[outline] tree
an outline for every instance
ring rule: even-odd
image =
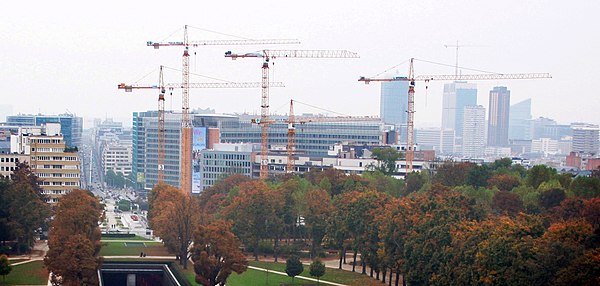
[[[593,177],[580,177],[575,178],[571,183],[570,189],[575,196],[588,199],[596,197],[600,195],[600,179]]]
[[[157,184],[151,192],[149,199],[150,204],[149,219],[150,224],[155,234],[160,237],[168,248],[178,254],[180,264],[186,269],[189,258],[189,251],[193,236],[193,232],[197,227],[200,220],[200,216],[199,205],[196,198],[192,197],[190,194],[171,186],[163,184]]]
[[[416,191],[420,190],[429,180],[427,173],[423,172],[414,172],[406,175],[406,189],[403,195],[407,195]]]
[[[316,257],[317,252],[320,248],[327,229],[327,221],[330,216],[331,218],[332,210],[331,196],[324,190],[312,190],[305,194],[306,211],[304,216],[308,233],[311,239],[311,247],[310,251],[311,257]]]
[[[102,218],[103,209],[99,201],[88,191],[76,189],[63,196],[57,205],[55,215],[50,228],[48,244],[49,249],[44,260],[45,265],[52,274],[51,278],[53,285],[97,285],[97,273],[102,261],[97,256],[101,247],[100,239],[101,235],[98,225]]]
[[[397,169],[396,163],[399,159],[403,158],[403,154],[395,149],[390,147],[385,148],[377,148],[372,151],[372,155],[378,162],[377,166],[374,166],[376,170],[380,171],[386,175],[390,175],[395,173]]]
[[[264,181],[255,180],[239,185],[239,194],[233,198],[232,202],[223,211],[223,216],[233,221],[232,231],[243,241],[244,245],[252,249],[255,260],[258,260],[258,250],[259,242],[270,235],[269,228],[273,226],[273,221],[277,220],[276,213],[276,208],[282,201],[281,193],[273,191]]]
[[[0,211],[0,230],[6,229],[6,232],[0,231],[0,241],[13,240],[17,242],[17,251],[19,254],[23,250],[29,250],[34,245],[35,231],[44,225],[47,219],[50,215],[50,209],[39,186],[37,177],[26,163],[18,163],[15,170],[11,175],[10,180],[5,180],[0,183],[0,206],[2,207]]]
[[[286,260],[286,264],[285,271],[288,276],[292,277],[292,283],[293,283],[295,276],[296,276],[300,274],[304,271],[304,269],[303,265],[299,259],[298,256],[292,255]]]
[[[4,282],[5,280],[5,276],[9,274],[12,270],[12,268],[9,263],[8,258],[6,255],[0,255],[0,275],[4,276],[3,277]]]
[[[316,277],[317,277],[318,283],[319,285],[319,279],[325,274],[326,268],[319,258],[317,258],[310,264],[309,271],[311,276]]]
[[[507,174],[497,174],[492,176],[487,180],[487,184],[491,187],[496,187],[501,191],[510,191],[514,188],[519,186],[520,185],[520,181],[517,177]]]
[[[549,190],[541,192],[540,195],[540,202],[541,206],[547,209],[550,209],[556,206],[560,205],[560,204],[566,197],[565,191],[563,189],[559,188],[554,188]]]
[[[240,249],[240,244],[237,238],[230,230],[231,224],[222,220],[217,220],[206,226],[199,226],[194,235],[194,245],[192,251],[192,260],[194,263],[194,271],[196,275],[195,281],[200,284],[207,286],[225,285],[227,279],[232,272],[241,273],[247,270],[248,263],[244,255]]]
[[[471,163],[463,163],[445,162],[443,165],[439,166],[436,173],[433,178],[433,183],[438,183],[450,187],[458,186],[467,184],[468,175],[470,171],[476,165]]]
[[[554,168],[548,167],[544,165],[535,165],[527,172],[526,179],[526,184],[536,189],[538,188],[541,183],[551,180],[556,174],[556,170]]]
[[[492,207],[493,210],[500,214],[509,215],[514,216],[523,210],[523,203],[518,195],[514,193],[502,191],[495,194],[493,198]]]

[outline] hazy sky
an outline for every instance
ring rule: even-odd
[[[0,23],[0,80],[2,84],[2,104],[13,105],[13,112],[57,114],[69,111],[83,117],[111,117],[129,121],[132,112],[156,109],[157,91],[135,91],[129,94],[117,89],[118,82],[158,83],[158,66],[163,65],[173,68],[165,73],[165,82],[181,82],[181,47],[168,47],[155,50],[146,46],[146,41],[182,41],[184,25],[247,38],[298,38],[303,44],[264,46],[215,46],[192,49],[191,72],[229,81],[260,81],[261,60],[256,58],[232,60],[222,57],[225,51],[244,53],[265,49],[346,49],[360,54],[360,59],[276,59],[271,78],[285,83],[285,88],[271,89],[271,111],[287,114],[289,98],[349,115],[379,115],[379,83],[366,85],[356,80],[361,76],[374,76],[412,58],[454,65],[456,50],[443,45],[459,43],[459,66],[503,73],[549,72],[553,79],[498,81],[478,81],[478,103],[487,108],[489,89],[500,84],[511,89],[511,103],[532,97],[533,115],[551,117],[562,123],[579,122],[600,123],[598,87],[600,72],[600,1],[587,0],[563,1],[457,1],[354,1],[350,0],[298,1],[58,1],[4,1]],[[190,107],[214,108],[219,113],[245,112],[260,113],[260,89],[225,90],[191,89]],[[416,89],[416,126],[440,126],[443,82],[431,82],[427,91],[421,82]],[[454,74],[454,68],[416,61],[415,74]],[[189,40],[233,39],[225,36],[190,27]],[[167,97],[166,109],[181,109],[180,91],[175,91],[173,97]],[[408,65],[403,63],[386,74],[407,73]],[[298,105],[295,113],[319,111]],[[190,82],[204,82],[212,80],[193,75]]]

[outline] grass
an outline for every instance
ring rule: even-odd
[[[227,279],[227,286],[278,286],[281,284],[300,285],[317,285],[317,282],[296,278],[292,284],[292,278],[285,275],[281,275],[273,273],[268,274],[264,271],[249,269],[238,276],[235,272]],[[382,283],[367,276],[357,273],[336,269],[327,268],[324,276],[319,279],[322,280],[344,284],[354,286],[368,286],[375,285],[380,286]],[[285,272],[285,263],[262,262],[250,261],[249,264],[253,266],[281,272]],[[182,271],[190,283],[195,286],[200,284],[195,283],[195,275],[193,271],[193,265],[188,265],[188,269]],[[310,276],[308,265],[304,265],[304,271],[300,276],[315,278]],[[319,285],[328,285],[321,282]]]
[[[164,256],[173,255],[159,242],[155,242],[151,241],[145,242],[145,246],[128,247],[124,242],[118,242],[102,241],[102,248],[98,256],[139,256],[141,252],[145,252],[147,256]]]
[[[43,261],[33,261],[31,262],[15,266],[14,265],[10,274],[6,276],[6,280],[0,278],[0,285],[46,285],[47,283],[49,274],[47,270],[44,266]]]

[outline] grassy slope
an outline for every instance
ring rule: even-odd
[[[46,285],[48,280],[48,272],[44,266],[43,261],[35,261],[15,266],[14,265],[10,274],[6,276],[6,280],[0,278],[0,285]]]

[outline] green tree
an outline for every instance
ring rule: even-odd
[[[217,220],[206,226],[199,226],[194,235],[194,245],[192,251],[192,260],[194,263],[194,270],[196,274],[196,282],[202,285],[207,286],[225,285],[227,279],[231,273],[235,272],[239,274],[247,270],[248,263],[244,255],[240,249],[240,244],[238,240],[230,230],[231,224],[221,220]]]
[[[416,191],[420,190],[429,180],[429,176],[424,172],[412,172],[414,173],[407,174],[405,181],[406,181],[406,189],[403,195],[407,195]]]
[[[526,179],[526,184],[536,189],[544,182],[551,180],[556,174],[556,170],[554,168],[548,167],[544,165],[535,165],[527,172]]]
[[[600,195],[600,179],[592,177],[576,177],[571,183],[570,189],[573,194],[578,197],[589,199],[590,198],[596,197]]]
[[[286,274],[290,277],[292,277],[292,283],[293,283],[295,276],[301,274],[304,270],[303,264],[300,261],[298,256],[292,255],[286,261],[286,265],[285,270]]]
[[[3,254],[4,255],[0,255],[0,275],[4,276],[3,277],[4,282],[5,280],[5,276],[9,274],[12,270],[12,268],[9,263],[8,257],[7,256]]]
[[[316,257],[319,250],[320,250],[322,242],[327,230],[327,220],[331,217],[332,211],[332,207],[331,198],[325,190],[311,190],[305,195],[306,211],[304,215],[307,229],[311,239],[311,247],[310,251],[311,257]]]
[[[317,258],[311,263],[309,268],[310,272],[309,272],[311,276],[316,277],[318,281],[318,285],[319,283],[319,279],[325,274],[326,270],[326,268],[319,258]]]
[[[11,175],[10,181],[3,181],[0,186],[4,190],[0,192],[0,205],[4,206],[0,212],[0,229],[4,228],[7,229],[7,233],[1,234],[2,240],[11,239],[16,240],[18,245],[17,251],[19,254],[23,250],[29,250],[34,245],[35,231],[44,225],[47,219],[50,215],[50,209],[39,186],[37,177],[26,163],[18,163],[15,170]]]
[[[467,185],[478,187],[486,187],[488,183],[488,179],[489,179],[491,175],[491,171],[489,167],[486,165],[474,165],[469,171],[467,175]]]
[[[403,154],[395,149],[390,147],[385,148],[377,148],[372,151],[372,156],[377,160],[378,164],[374,166],[376,170],[383,172],[386,175],[390,175],[395,173],[397,169],[397,165],[396,163],[398,160],[403,158]]]

